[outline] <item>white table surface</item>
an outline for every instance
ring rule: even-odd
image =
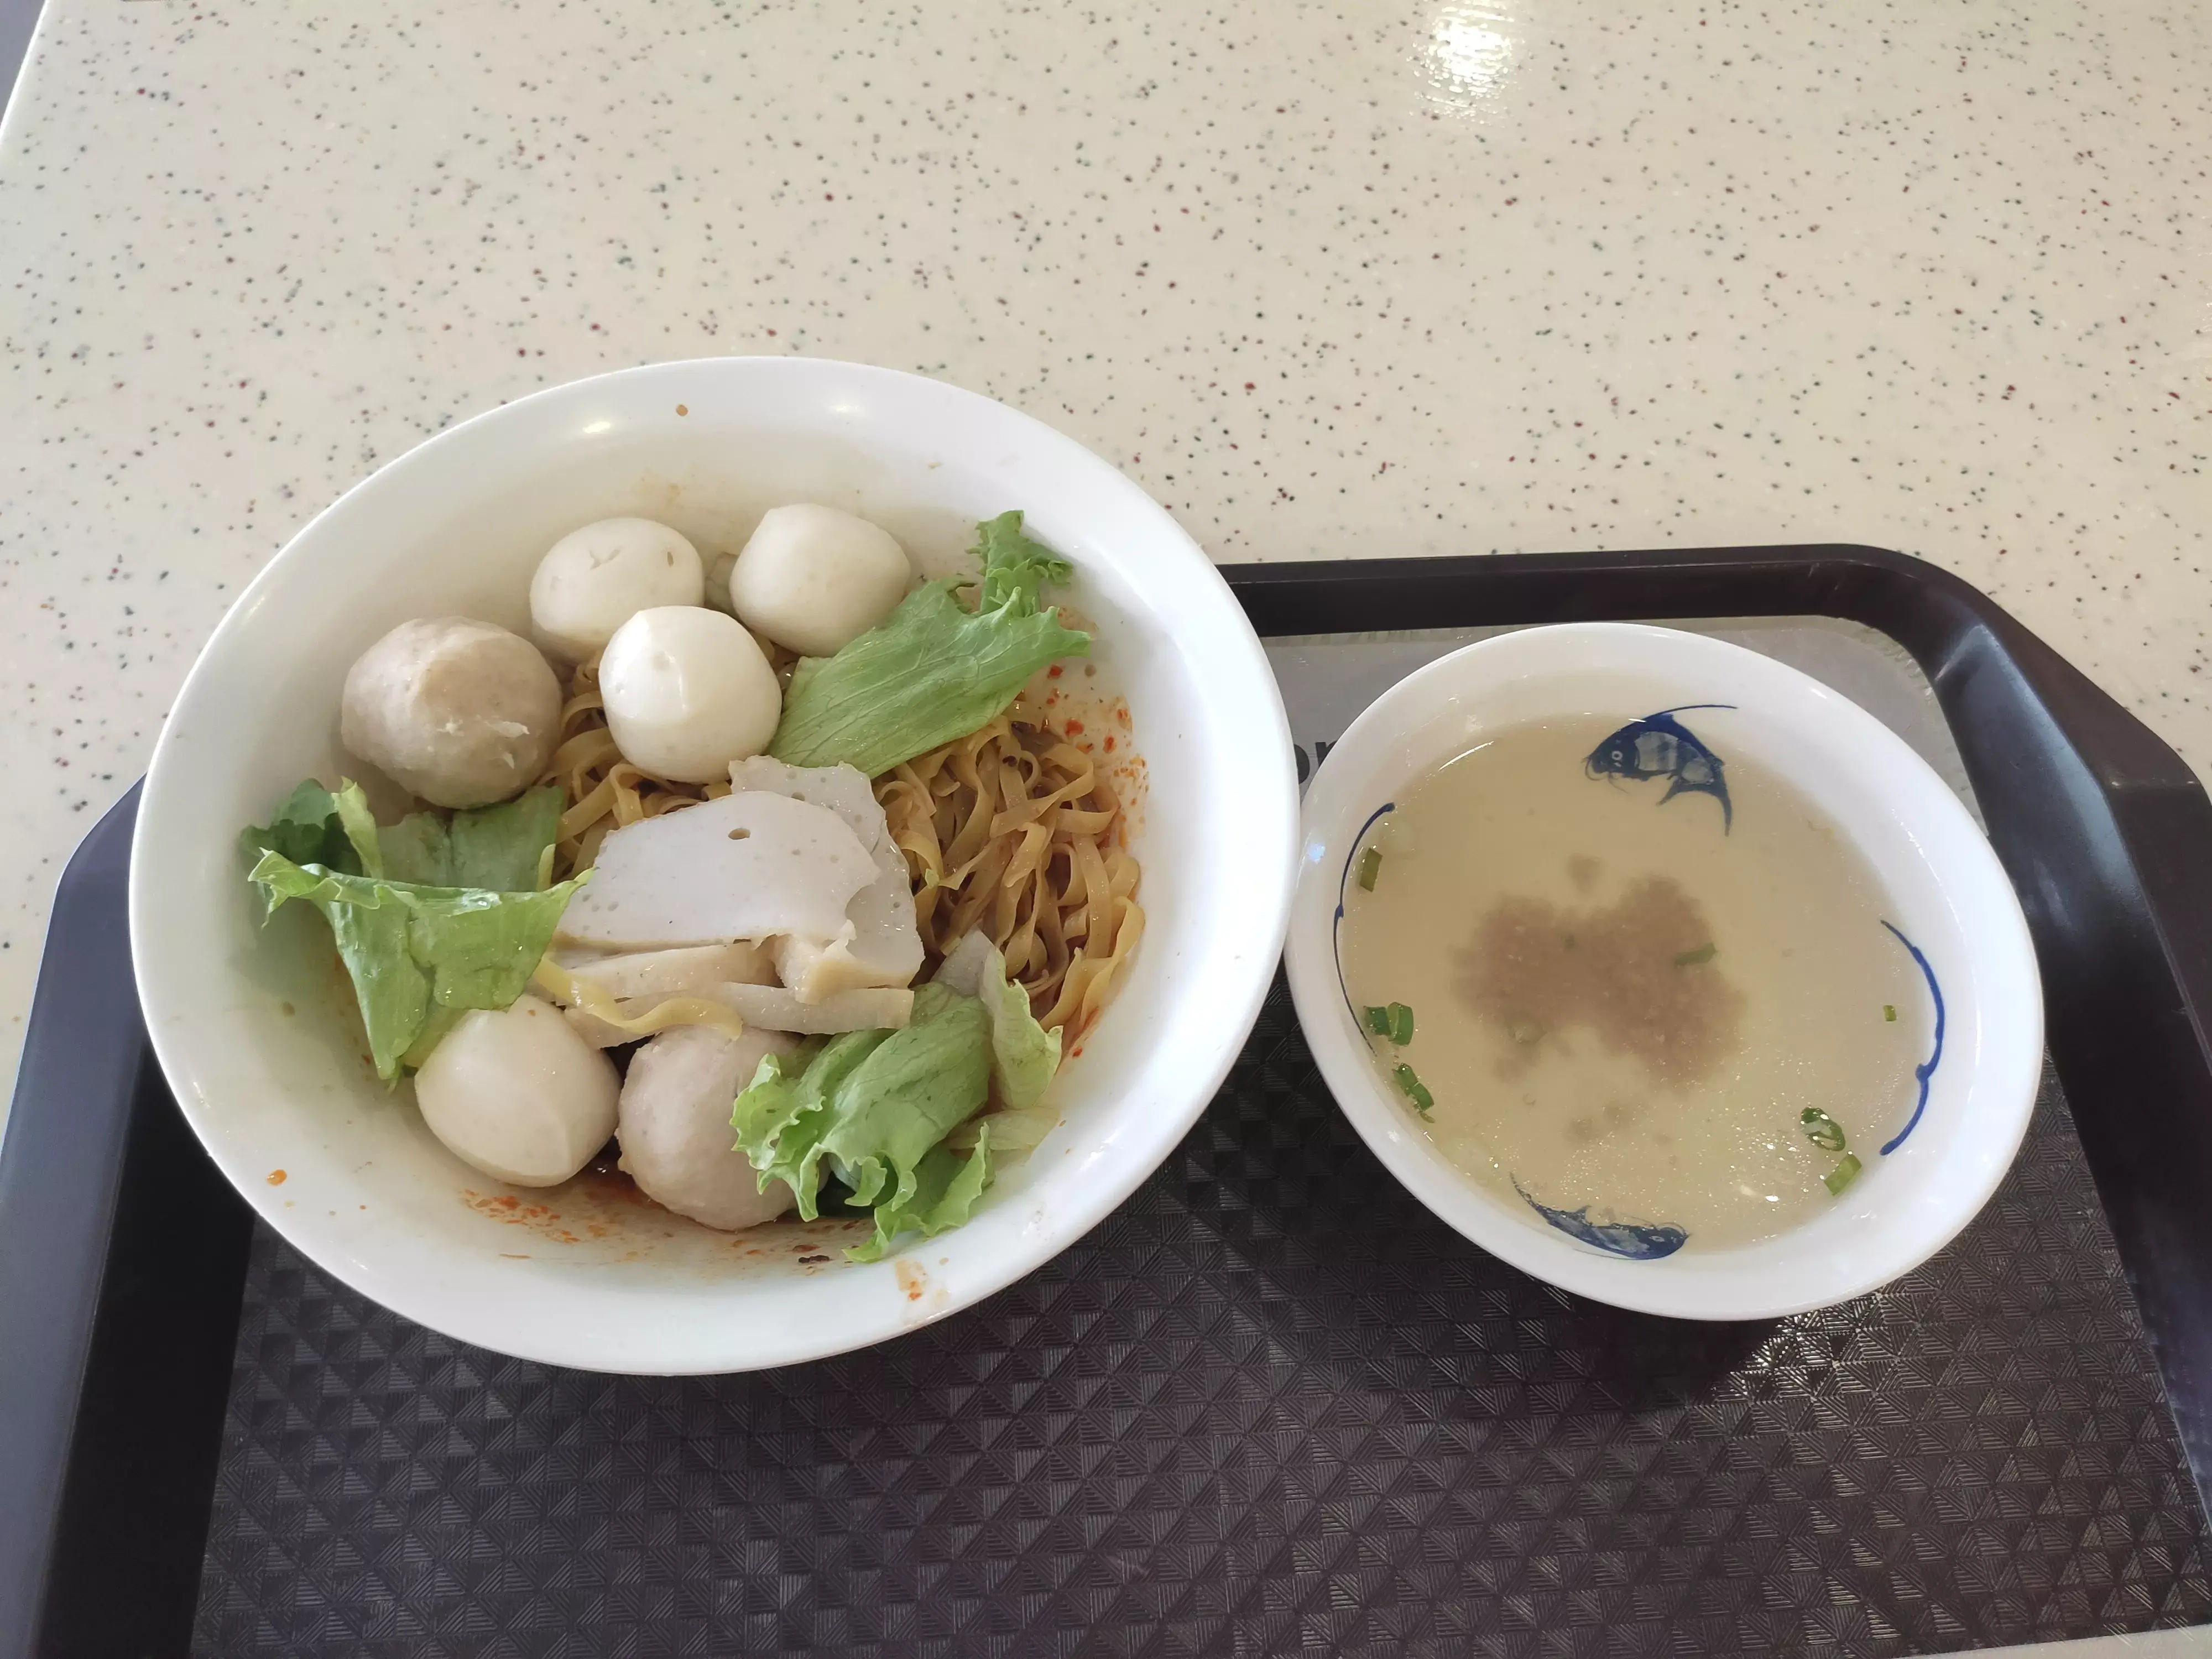
[[[363,473],[447,423],[538,386],[615,366],[687,355],[799,351],[913,368],[1003,398],[1072,433],[1142,482],[1221,560],[1853,539],[1911,550],[1978,582],[2133,706],[2202,769],[2212,765],[2206,685],[2212,423],[2212,25],[2203,7],[2160,3],[1708,5],[1578,0],[1043,5],[391,0],[373,9],[258,0],[52,0],[0,136],[0,1081],[11,1074],[52,884],[78,836],[136,775],[192,653],[248,578],[308,516]]]
[[[2212,769],[2207,521],[2212,519],[2212,24],[2202,6],[2160,3],[1661,4],[1584,0],[1040,5],[386,0],[374,9],[260,0],[51,0],[0,136],[0,1082],[11,1076],[53,883],[80,835],[137,775],[191,655],[247,579],[309,515],[364,472],[449,422],[539,386],[612,367],[687,355],[799,351],[917,368],[1013,402],[1109,456],[1224,561],[1850,539],[1910,550],[1978,582],[2130,704],[2200,769]],[[2145,1654],[2203,1650],[2191,1632],[2125,1645]]]

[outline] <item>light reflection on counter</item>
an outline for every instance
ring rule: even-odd
[[[1414,58],[1427,100],[1461,114],[1480,116],[1495,112],[1502,104],[1502,94],[1517,59],[1513,17],[1502,7],[1476,0],[1441,0],[1426,26]]]

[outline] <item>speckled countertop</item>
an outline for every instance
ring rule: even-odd
[[[2209,769],[2208,519],[2212,519],[2212,14],[2189,3],[1665,4],[1574,0],[1049,5],[390,1],[371,10],[249,0],[51,0],[0,141],[0,1078],[11,1073],[53,882],[82,830],[137,775],[191,655],[249,576],[307,518],[367,471],[448,423],[540,386],[635,362],[702,354],[796,351],[913,368],[995,395],[1054,423],[1121,465],[1223,560],[1850,538],[1911,550],[1980,583]]]

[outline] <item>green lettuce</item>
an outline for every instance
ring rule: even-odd
[[[879,1261],[899,1234],[911,1231],[929,1237],[964,1223],[992,1178],[990,1126],[988,1119],[976,1126],[975,1146],[965,1156],[941,1143],[928,1151],[916,1167],[912,1193],[902,1201],[896,1199],[879,1204],[873,1213],[877,1231],[871,1239],[846,1251],[848,1257],[857,1261]]]
[[[1027,991],[1006,977],[1004,955],[988,936],[979,932],[968,934],[947,954],[934,982],[980,1000],[989,1019],[993,1058],[993,1079],[1001,1105],[1017,1110],[1034,1106],[1042,1098],[1062,1058],[1060,1032],[1046,1030],[1034,1017]]]
[[[972,933],[946,958],[934,981],[916,989],[910,1024],[902,1030],[872,1030],[843,1034],[789,1056],[767,1056],[732,1108],[736,1146],[758,1170],[762,1187],[780,1179],[793,1189],[802,1218],[818,1216],[824,1170],[848,1188],[852,1204],[873,1210],[873,1237],[846,1253],[854,1261],[878,1261],[901,1233],[914,1230],[927,1237],[964,1222],[992,1179],[994,1152],[1034,1147],[1057,1120],[1038,1103],[1059,1066],[1061,1037],[1037,1024],[1024,988],[1006,979],[1003,956],[986,936]],[[994,1091],[1003,1111],[977,1118]]]
[[[270,914],[293,899],[312,902],[325,917],[353,982],[376,1069],[388,1081],[421,1061],[465,1009],[505,1008],[522,994],[580,878],[544,889],[543,878],[559,817],[557,792],[537,791],[504,806],[453,814],[451,822],[420,813],[386,830],[378,830],[358,785],[348,783],[334,793],[310,781],[292,792],[268,826],[248,830],[243,841],[254,862],[248,874]],[[411,879],[423,872],[516,880],[512,890],[463,882]]]
[[[251,827],[240,833],[240,848],[248,864],[257,861],[265,851],[277,853],[297,865],[316,866],[342,873],[363,873],[363,862],[341,818],[333,793],[310,779],[300,784],[277,808],[270,825]]]
[[[301,866],[317,866],[340,874],[364,874],[423,885],[527,893],[544,888],[562,811],[562,793],[556,786],[541,786],[504,805],[455,812],[421,811],[380,830],[358,783],[346,782],[335,793],[310,779],[299,785],[278,808],[270,825],[248,828],[240,837],[249,862],[273,851]]]
[[[556,840],[563,797],[558,787],[545,785],[503,805],[444,815],[419,811],[377,833],[386,874],[390,878],[428,885],[520,893],[544,888],[550,864],[545,856]]]
[[[1066,580],[1071,567],[1021,532],[1022,514],[1012,511],[979,526],[980,578],[932,580],[908,595],[884,623],[854,639],[830,659],[803,659],[794,672],[769,753],[790,765],[813,767],[848,763],[871,777],[984,725],[1005,710],[1035,673],[1057,659],[1088,653],[1091,636],[1062,625],[1056,610],[1039,608],[1038,595],[1043,583]],[[979,586],[977,607],[970,611],[954,596],[957,589]]]
[[[981,560],[982,574],[979,609],[987,611],[1000,609],[1012,603],[1019,606],[1024,615],[1037,611],[1040,591],[1044,582],[1065,583],[1073,574],[1073,565],[1025,534],[1021,511],[1011,511],[978,525],[978,544],[969,550]]]
[[[523,994],[580,878],[539,892],[517,893],[429,886],[299,866],[278,853],[268,852],[254,866],[248,878],[265,893],[270,912],[293,899],[311,902],[327,919],[356,989],[379,1076],[394,1079],[436,1009],[504,1009]]]
[[[737,1146],[759,1172],[762,1187],[781,1179],[795,1194],[802,1218],[816,1218],[824,1169],[848,1189],[852,1205],[874,1211],[876,1234],[846,1254],[855,1261],[877,1261],[903,1230],[934,1234],[964,1220],[991,1176],[988,1134],[964,1157],[939,1145],[948,1134],[981,1109],[988,1097],[992,1062],[989,1018],[981,1001],[933,983],[917,990],[911,1022],[902,1030],[849,1032],[794,1057],[767,1056],[732,1109]]]

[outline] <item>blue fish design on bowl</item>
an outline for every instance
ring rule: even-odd
[[[1735,704],[1692,704],[1661,710],[1621,726],[1601,741],[1585,760],[1585,775],[1617,777],[1639,781],[1666,777],[1670,785],[1658,804],[1664,805],[1681,793],[1704,793],[1717,798],[1723,810],[1724,835],[1732,830],[1732,810],[1722,760],[1674,717],[1677,714],[1701,709],[1734,709]]]
[[[1648,1261],[1666,1258],[1682,1248],[1690,1235],[1678,1224],[1592,1221],[1588,1204],[1571,1211],[1545,1206],[1513,1177],[1515,1189],[1550,1225],[1594,1248],[1629,1259]]]

